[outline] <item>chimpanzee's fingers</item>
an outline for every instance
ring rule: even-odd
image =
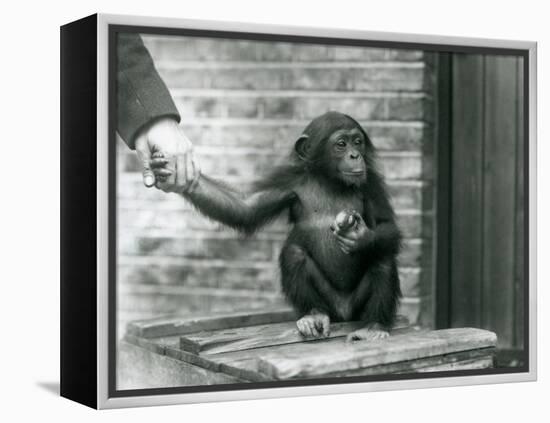
[[[356,242],[356,240],[352,238],[346,237],[342,235],[337,235],[337,238],[338,242],[342,243],[347,246],[351,247],[355,246]]]
[[[150,162],[150,166],[153,168],[157,168],[166,166],[169,162],[169,159],[165,158],[153,158]]]
[[[317,338],[321,336],[323,331],[322,324],[320,320],[318,319],[312,319],[311,323],[312,331],[312,335]]]
[[[306,337],[311,336],[310,328],[309,327],[307,323],[307,320],[303,319],[301,319],[297,321],[297,326],[301,334]]]
[[[317,337],[318,335],[318,333],[315,324],[315,320],[310,318],[310,319],[307,320],[307,324],[309,331],[309,336],[313,337]]]
[[[317,331],[318,336],[324,335],[323,336],[327,337],[329,333],[329,320],[327,316],[321,316],[323,317],[318,317],[315,322],[315,327]]]
[[[341,231],[338,225],[331,225],[330,229],[335,236],[339,236],[341,232]]]
[[[314,334],[317,338],[318,337],[323,334],[323,324],[321,319],[320,318],[316,318],[313,322],[313,326]]]
[[[330,335],[330,323],[327,318],[327,321],[325,325],[324,323],[323,330],[323,334],[325,337],[329,337]]]
[[[362,221],[363,219],[360,213],[355,210],[354,209],[351,213],[357,220]]]
[[[158,177],[160,176],[167,177],[173,174],[173,173],[171,170],[163,168],[158,168],[153,170],[153,173]]]
[[[346,254],[350,254],[350,249],[344,245],[340,244],[339,245],[340,249]]]

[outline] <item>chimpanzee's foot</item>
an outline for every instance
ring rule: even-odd
[[[328,337],[330,332],[330,320],[328,315],[318,311],[312,310],[311,312],[300,319],[296,322],[298,330],[303,336],[308,337],[320,338],[323,337]]]
[[[346,339],[346,342],[354,342],[363,340],[366,341],[373,341],[383,339],[389,337],[389,332],[385,330],[378,324],[374,324],[358,330],[349,333]]]

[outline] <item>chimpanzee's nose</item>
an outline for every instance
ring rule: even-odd
[[[358,159],[359,157],[359,153],[355,152],[351,152],[353,153],[350,153],[350,158],[353,159]]]

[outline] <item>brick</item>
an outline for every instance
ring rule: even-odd
[[[402,232],[404,237],[411,238],[421,238],[429,240],[433,234],[433,217],[429,215],[417,213],[411,214],[401,214],[397,213],[397,223]]]
[[[420,91],[424,89],[424,68],[410,68],[406,67],[402,68],[394,67],[396,68],[380,68],[358,69],[353,69],[353,89],[363,91]]]
[[[380,169],[386,180],[395,179],[428,179],[433,178],[433,161],[427,157],[419,155],[397,155],[380,156],[379,159]]]
[[[404,61],[421,61],[425,59],[426,53],[421,50],[399,49],[387,49],[387,60]]]
[[[415,325],[419,322],[419,318],[422,307],[422,300],[419,298],[403,298],[399,306],[398,310],[398,314],[405,316],[408,320],[410,325]]]
[[[430,287],[431,277],[431,269],[427,268],[401,268],[399,271],[400,281],[403,297],[420,297],[430,293],[431,285]]]
[[[260,57],[265,61],[288,62],[322,62],[334,60],[336,52],[340,47],[336,47],[316,44],[306,44],[284,43],[274,42],[276,43],[262,43]]]
[[[183,98],[175,98],[176,105],[181,116],[184,120],[187,118],[205,117],[212,118],[218,118],[227,116],[227,103],[230,101],[223,99],[218,99],[214,97],[187,97]]]
[[[423,60],[425,55],[422,51],[414,50],[396,50],[383,48],[334,46],[319,44],[302,44],[279,42],[215,39],[192,37],[160,36],[144,35],[144,41],[155,60],[213,61],[305,61],[381,61],[385,60],[414,61]]]
[[[413,267],[424,267],[428,268],[432,262],[431,258],[432,252],[431,244],[430,240],[427,240],[408,238],[403,241],[402,249],[398,257],[398,262],[400,266]]]
[[[353,70],[344,68],[300,68],[287,70],[284,73],[282,89],[295,90],[312,90],[345,91],[354,90]]]
[[[275,264],[262,267],[253,267],[229,265],[223,266],[202,266],[190,264],[182,260],[182,264],[168,264],[156,263],[154,257],[149,257],[146,262],[140,260],[132,264],[132,257],[125,257],[124,264],[118,266],[118,279],[121,283],[126,284],[173,285],[200,288],[235,289],[246,289],[254,291],[265,291],[278,292],[280,288],[278,270]]]
[[[380,126],[372,125],[367,123],[362,125],[371,139],[375,147],[379,150],[404,151],[421,151],[425,153],[431,153],[433,150],[433,135],[431,126],[408,126],[404,125],[394,126]]]
[[[433,187],[430,183],[422,182],[415,182],[408,183],[408,181],[399,181],[393,182],[387,186],[394,209],[415,209],[422,210],[431,209],[433,205]]]
[[[340,97],[318,97],[313,94],[307,97],[283,96],[265,97],[248,96],[206,97],[178,96],[175,101],[184,121],[188,119],[199,118],[221,118],[225,117],[238,118],[251,118],[260,117],[275,119],[297,119],[310,120],[330,110],[335,110],[346,113],[359,120],[381,120],[388,119],[388,109],[389,103],[407,112],[406,118],[411,120],[423,114],[414,108],[422,106],[422,99],[406,99],[391,103],[392,99],[368,96]],[[259,114],[262,109],[264,114]]]
[[[386,59],[387,55],[386,49],[380,48],[356,47],[332,47],[333,52],[333,59],[341,61],[363,61],[367,62],[374,61],[381,61]]]
[[[241,68],[237,67],[230,69],[202,68],[185,68],[184,63],[180,69],[159,69],[160,74],[170,89],[186,88],[191,89],[230,89],[253,90],[313,90],[346,91],[417,91],[424,89],[424,70],[420,68],[356,68],[336,67],[310,68],[306,66],[297,68]]]
[[[144,41],[155,61],[169,60],[198,61],[253,61],[259,59],[259,51],[260,43],[252,41],[189,37],[184,37],[170,36],[166,37],[154,36],[144,36]]]
[[[197,146],[215,146],[238,147],[271,148],[278,154],[290,152],[294,142],[298,138],[305,126],[303,125],[291,125],[282,123],[279,125],[236,125],[216,126],[183,124],[183,129],[190,140]]]
[[[387,104],[388,109],[386,117],[387,119],[404,121],[419,120],[430,121],[433,107],[433,103],[429,99],[422,97],[408,97],[402,96],[400,97],[388,99]]]
[[[130,237],[127,244],[128,248],[124,249],[125,253],[129,254],[153,256],[163,256],[180,257],[201,259],[202,258],[230,260],[268,261],[273,260],[273,250],[271,241],[266,240],[246,239],[219,239],[197,238],[184,238],[144,236]],[[121,233],[119,240],[124,237]]]
[[[118,225],[122,228],[141,228],[151,230],[169,228],[176,235],[194,230],[209,231],[218,231],[222,227],[219,223],[211,221],[195,211],[191,212],[187,212],[179,210],[164,210],[156,208],[148,209],[119,209],[119,214]]]
[[[232,295],[230,290],[225,290],[221,293],[216,294],[216,290],[212,290],[211,294],[203,292],[197,293],[183,291],[182,294],[157,292],[143,293],[127,293],[119,294],[117,302],[119,309],[163,314],[178,313],[194,313],[196,314],[217,311],[232,311],[241,309],[260,308],[282,303],[282,298],[267,297],[262,297],[252,291],[250,295],[244,296],[236,293]]]

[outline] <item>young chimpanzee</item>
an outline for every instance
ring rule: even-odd
[[[195,170],[194,166],[178,162],[174,165],[160,153],[156,154],[151,164],[157,178],[157,186],[167,192],[181,192],[202,214],[247,234],[252,233],[288,209],[293,226],[280,254],[280,264],[283,292],[302,317],[296,323],[301,334],[308,337],[323,337],[329,334],[330,321],[362,320],[366,326],[349,334],[348,340],[372,340],[386,337],[395,319],[397,306],[401,295],[396,260],[400,247],[401,237],[382,177],[375,167],[375,149],[365,131],[352,117],[336,112],[328,112],[316,118],[309,124],[296,142],[288,163],[277,167],[255,185],[251,195],[244,197],[236,190]],[[165,181],[169,176],[173,182]]]

